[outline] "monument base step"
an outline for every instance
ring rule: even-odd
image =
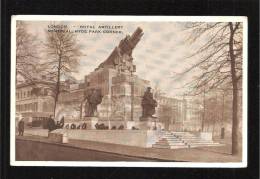
[[[217,146],[221,146],[224,144],[220,144],[215,142],[211,139],[210,138],[206,138],[206,139],[192,133],[186,132],[164,132],[160,138],[159,139],[152,147],[157,148],[169,148],[173,149],[182,148],[189,148],[202,147]]]

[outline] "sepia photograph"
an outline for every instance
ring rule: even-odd
[[[221,167],[234,168],[247,167],[247,18],[235,16],[214,16],[210,17],[194,16],[52,16],[39,15],[34,16],[19,15],[12,16],[11,83],[11,124],[10,132],[11,142],[10,161],[12,166],[112,166],[135,167]]]

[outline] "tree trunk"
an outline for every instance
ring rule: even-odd
[[[56,91],[55,95],[54,102],[54,119],[55,117],[57,104],[60,91],[60,78],[61,64],[61,54],[59,58],[58,69],[58,73],[57,78],[56,89],[55,93]]]
[[[229,47],[229,51],[231,66],[231,70],[232,84],[233,90],[232,88],[233,95],[232,108],[233,106],[232,115],[232,155],[237,155],[239,152],[239,147],[238,134],[239,132],[237,110],[238,109],[237,104],[238,91],[237,86],[237,81],[235,65],[235,59],[233,43],[234,39],[233,39],[235,31],[235,28],[233,27],[233,23],[230,22],[229,24],[230,32]]]

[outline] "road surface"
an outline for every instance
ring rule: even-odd
[[[29,161],[155,161],[155,160],[137,157],[135,157],[123,155],[111,153],[98,151],[87,149],[83,149],[75,148],[70,146],[62,145],[64,146],[47,143],[39,142],[35,141],[25,140],[18,139],[17,141],[16,139],[16,160]]]

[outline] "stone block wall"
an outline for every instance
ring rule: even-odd
[[[133,146],[144,147],[142,148],[152,147],[152,143],[153,145],[158,139],[160,135],[160,132],[156,131],[136,130],[67,130],[69,139],[87,140],[90,141],[101,142],[117,144],[124,145]]]

